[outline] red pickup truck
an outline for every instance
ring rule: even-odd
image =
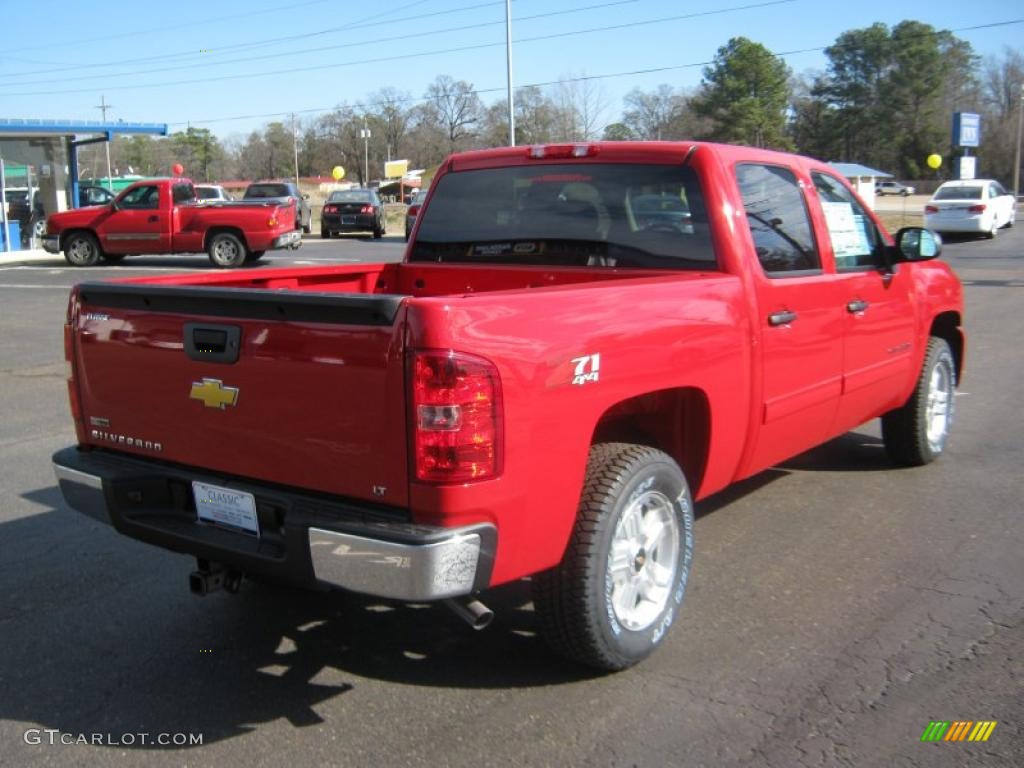
[[[202,202],[197,199],[192,181],[180,178],[142,180],[125,189],[110,204],[86,207],[54,214],[47,218],[47,233],[43,238],[43,248],[50,253],[64,252],[66,261],[73,266],[92,266],[102,261],[113,263],[130,254],[159,254],[207,252],[212,263],[220,268],[233,268],[259,259],[266,251],[301,245],[301,233],[294,226],[295,216],[294,203],[266,202]]]
[[[678,618],[693,558],[693,502],[879,416],[886,448],[898,465],[924,465],[944,452],[964,356],[961,285],[939,256],[941,241],[926,229],[907,228],[892,238],[833,168],[807,158],[741,147],[698,143],[597,143],[507,148],[454,155],[441,165],[402,262],[159,277],[77,285],[70,298],[65,335],[70,401],[79,443],[53,456],[60,487],[69,505],[134,538],[197,557],[192,590],[235,589],[243,575],[312,587],[330,586],[402,600],[445,600],[477,626],[490,616],[476,596],[491,587],[532,575],[538,620],[555,650],[595,668],[623,669],[650,654]]]

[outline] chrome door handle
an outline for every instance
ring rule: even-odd
[[[787,310],[773,313],[768,316],[768,323],[772,326],[778,326],[788,324],[797,319],[797,313]]]
[[[869,306],[868,302],[859,299],[850,302],[846,305],[847,311],[854,314],[865,311]]]

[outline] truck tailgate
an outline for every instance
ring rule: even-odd
[[[407,453],[403,347],[403,305],[402,296],[281,292],[255,289],[136,285],[95,283],[79,285],[77,307],[73,304],[75,369],[87,442],[93,445],[233,475],[394,505],[407,503]]]

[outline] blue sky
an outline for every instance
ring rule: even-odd
[[[368,2],[345,0],[246,0],[80,3],[59,0],[7,1],[3,9],[4,44],[0,57],[0,117],[98,119],[101,94],[111,106],[110,120],[169,122],[173,131],[191,124],[209,128],[222,137],[245,133],[292,110],[305,120],[341,102],[358,103],[381,87],[393,87],[417,99],[439,73],[473,83],[487,104],[503,96],[505,87],[504,0],[403,0]],[[658,0],[515,0],[513,4],[513,74],[516,85],[543,83],[590,75],[607,105],[606,123],[621,115],[623,96],[634,87],[698,86],[702,67],[731,36],[745,36],[783,54],[787,64],[797,73],[824,69],[825,58],[818,48],[831,44],[841,32],[878,21],[891,25],[909,18],[954,31],[984,57],[1023,46],[1024,9],[1019,0],[992,0],[982,3],[920,1],[720,0],[687,3]]]

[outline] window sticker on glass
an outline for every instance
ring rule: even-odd
[[[851,204],[843,202],[828,202],[824,200],[821,202],[837,264],[841,266],[850,261],[856,263],[857,257],[871,253],[871,246],[868,239],[863,216],[855,216]]]

